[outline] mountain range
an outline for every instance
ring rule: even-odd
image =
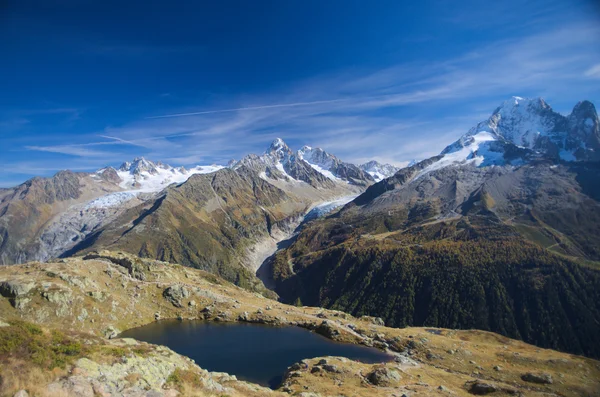
[[[107,167],[92,173],[76,173],[64,170],[49,178],[34,178],[14,188],[0,191],[0,263],[7,264],[67,256],[101,247],[119,248],[137,254],[211,270],[240,285],[261,289],[260,283],[253,274],[265,255],[264,251],[276,246],[277,234],[291,232],[306,212],[316,205],[347,196],[355,196],[376,180],[370,173],[353,164],[344,162],[321,149],[303,148],[295,153],[278,137],[262,155],[249,155],[226,166],[198,166],[188,169],[150,161],[142,157],[123,163],[119,168]],[[389,175],[396,169],[392,166],[382,165]]]
[[[0,191],[0,263],[7,264],[79,255],[104,248],[207,270],[241,286],[287,302],[339,309],[355,315],[380,316],[388,326],[425,326],[485,329],[541,346],[600,358],[597,336],[600,328],[600,122],[593,103],[580,101],[567,117],[554,111],[544,100],[514,97],[501,104],[488,119],[477,124],[438,155],[400,168],[374,161],[359,165],[345,162],[322,149],[305,146],[295,152],[278,138],[261,155],[251,154],[223,166],[175,167],[138,158],[117,168],[107,167],[92,173],[60,172],[50,178],[34,178],[16,187]]]
[[[395,175],[368,187],[365,192],[333,214],[307,223],[293,242],[270,258],[268,263],[271,282],[283,301],[328,307],[359,315],[381,316],[390,326],[427,326],[489,330],[541,346],[600,357],[600,347],[595,336],[600,330],[600,202],[599,121],[593,103],[579,102],[568,117],[556,113],[541,99],[511,98],[495,110],[489,119],[478,124],[438,155],[398,171]]]

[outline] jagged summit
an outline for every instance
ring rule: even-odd
[[[275,138],[265,153],[268,154],[273,154],[280,158],[287,154],[289,154],[288,155],[292,153],[292,151],[284,141],[280,138]]]
[[[359,166],[362,170],[368,173],[377,181],[387,178],[395,174],[400,168],[397,167],[390,164],[383,164],[375,160],[372,160]]]
[[[374,178],[354,164],[344,162],[320,148],[315,148],[305,145],[299,150],[295,152],[280,138],[275,138],[262,156],[248,155],[239,161],[228,164],[230,168],[237,169],[243,166],[251,168],[259,172],[267,178],[274,180],[284,180],[290,182],[306,182],[314,187],[323,188],[331,188],[337,183],[358,185],[363,186],[374,182]]]
[[[215,165],[207,166],[197,166],[187,170],[184,166],[174,167],[159,161],[155,162],[148,160],[143,157],[136,157],[130,162],[125,162],[115,171],[112,167],[108,167],[98,170],[95,174],[106,180],[118,183],[121,188],[150,192],[158,191],[173,183],[180,183],[186,180],[192,175],[198,173],[206,173],[216,171],[224,167]]]
[[[434,168],[449,164],[471,162],[478,166],[520,164],[534,158],[545,158],[557,161],[600,161],[600,123],[594,105],[588,101],[583,101],[576,104],[571,114],[566,116],[556,112],[541,98],[529,98],[513,97],[500,105],[488,119],[477,124],[458,140],[444,149],[441,154],[445,156],[435,164]]]
[[[165,165],[160,162],[156,164],[151,161],[146,160],[144,157],[137,157],[131,162],[125,162],[120,166],[119,171],[125,171],[135,175],[139,175],[144,172],[151,174],[157,174],[157,167],[161,164],[163,169]]]

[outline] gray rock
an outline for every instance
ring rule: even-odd
[[[170,302],[176,307],[180,308],[183,307],[181,301],[185,298],[189,297],[190,295],[189,291],[182,285],[173,285],[163,290],[163,297]]]
[[[297,371],[306,370],[308,369],[308,365],[306,361],[302,361],[295,363],[287,369],[289,370],[287,371]]]
[[[399,372],[385,367],[380,367],[375,369],[371,372],[367,374],[367,380],[372,384],[376,386],[381,386],[385,387],[392,386],[399,382],[401,379]]]
[[[245,311],[238,316],[238,320],[243,321],[248,321],[249,319],[249,313],[246,311]]]
[[[318,333],[331,339],[332,339],[339,335],[340,333],[338,329],[334,326],[332,322],[328,320],[325,320],[314,330]]]
[[[327,372],[334,373],[339,373],[343,372],[335,365],[331,364],[326,364],[322,366],[322,369]]]
[[[200,316],[201,314],[202,318],[207,319],[212,317],[214,313],[213,310],[213,308],[209,306],[206,307],[200,311]]]
[[[479,381],[477,381],[470,385],[469,391],[473,394],[480,395],[484,395],[489,394],[495,392],[499,390],[498,387],[492,384]]]
[[[117,337],[120,332],[121,331],[117,329],[111,325],[109,325],[104,331],[104,336],[109,339],[113,339]]]
[[[544,373],[540,373],[536,374],[532,373],[527,373],[523,375],[522,374],[521,379],[527,382],[535,383],[540,384],[552,384],[553,382],[551,375]]]
[[[29,397],[29,395],[26,390],[20,390],[16,393],[15,393],[13,397]]]
[[[13,280],[9,280],[0,282],[0,295],[9,299],[14,308],[17,306],[16,299],[21,298],[28,293],[35,287],[35,283],[31,282],[22,282]]]

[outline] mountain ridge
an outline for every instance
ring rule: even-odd
[[[542,100],[519,100],[505,102],[487,121],[478,124],[440,154],[398,171],[392,176],[374,184],[334,214],[309,222],[290,245],[275,255],[270,268],[277,292],[287,303],[299,298],[302,302],[348,311],[356,315],[379,316],[394,326],[422,325],[486,329],[541,345],[599,357],[600,347],[587,332],[600,332],[600,309],[597,305],[600,286],[600,205],[598,191],[600,162],[595,161],[595,147],[586,147],[584,155],[565,159],[557,155],[556,147],[544,144],[552,134],[562,139],[551,142],[566,142],[568,137],[578,137],[578,149],[597,131],[596,124],[585,121],[597,117],[593,106],[582,102],[576,106],[575,117],[558,115]],[[526,142],[529,147],[519,146],[507,138],[521,140],[533,136],[542,138]],[[516,108],[517,118],[501,117],[507,106]],[[536,135],[530,125],[549,127]],[[569,119],[573,128],[567,131],[557,127],[566,125]],[[522,109],[534,115],[520,118]],[[506,316],[501,323],[493,316]],[[554,328],[557,323],[564,324],[559,331]],[[584,131],[574,130],[579,125]]]

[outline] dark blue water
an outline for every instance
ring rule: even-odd
[[[392,357],[374,348],[334,342],[320,335],[298,327],[280,327],[243,323],[219,323],[200,321],[188,321],[164,320],[123,332],[120,336],[167,346],[178,353],[192,358],[201,367],[210,371],[226,372],[237,376],[238,378],[274,388],[279,386],[283,374],[290,365],[303,359],[324,356],[340,356],[363,362],[372,363],[389,361]]]

